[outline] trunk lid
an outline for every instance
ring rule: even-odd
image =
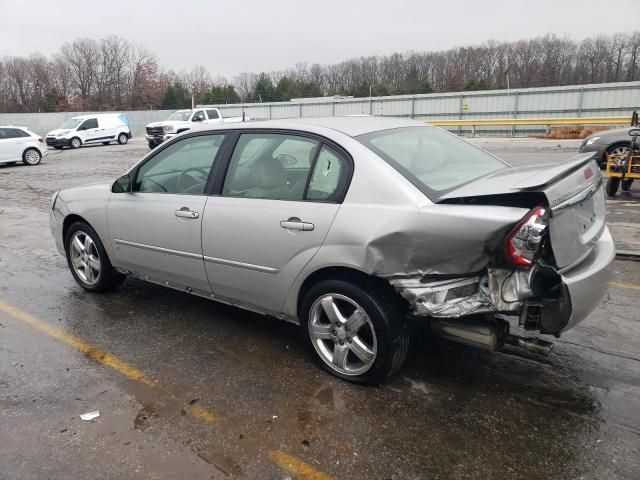
[[[575,157],[563,164],[551,164],[520,168],[510,168],[499,171],[465,185],[450,192],[440,198],[438,203],[456,203],[461,202],[508,205],[521,203],[523,198],[535,199],[544,196],[550,209],[549,232],[551,245],[558,268],[565,269],[575,264],[589,254],[605,225],[605,199],[602,184],[602,175],[590,152]]]

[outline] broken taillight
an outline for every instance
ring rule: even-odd
[[[508,261],[517,266],[522,267],[526,267],[531,265],[539,251],[548,226],[548,216],[546,207],[541,206],[537,206],[530,211],[515,227],[505,239],[505,254]]]

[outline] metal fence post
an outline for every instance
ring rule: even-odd
[[[581,87],[580,90],[578,99],[577,116],[580,117],[581,117],[583,102],[584,91],[584,87]]]
[[[414,119],[415,117],[415,103],[416,99],[414,95],[411,100],[411,119]]]
[[[335,100],[336,99],[332,100],[332,111],[331,116],[335,116]]]
[[[519,106],[519,91],[516,91],[514,96],[513,117],[515,119],[517,118]],[[516,126],[514,124],[511,128],[511,137],[515,137],[516,130]]]
[[[303,106],[301,101],[299,104],[299,116],[301,119],[303,115],[302,114],[302,108]]]
[[[272,119],[272,106],[270,103],[268,106],[269,115],[269,119]]]
[[[459,98],[459,120],[462,120],[463,114],[463,109],[464,95],[461,94]],[[462,133],[462,128],[460,125],[458,128],[458,135],[461,135]]]

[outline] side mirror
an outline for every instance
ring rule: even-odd
[[[629,130],[628,134],[633,137],[636,136],[640,136],[640,128],[633,128]]]
[[[113,184],[111,189],[112,193],[124,193],[131,192],[132,188],[132,183],[129,174],[126,174],[116,180]]]

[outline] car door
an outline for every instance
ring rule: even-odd
[[[261,133],[244,133],[240,135],[228,165],[221,194],[208,198],[202,227],[203,249],[206,270],[215,298],[252,308],[279,313],[290,286],[303,267],[313,256],[321,245],[339,208],[352,167],[345,156],[319,139],[292,133],[274,133],[266,131]],[[325,189],[327,193],[317,192],[316,188]],[[329,182],[322,186],[321,177]]]
[[[97,129],[97,135],[94,139],[94,141],[104,141],[113,140],[116,135],[115,118],[113,117],[107,117],[103,116],[96,119],[98,124]]]
[[[191,118],[191,122],[204,123],[205,123],[207,118],[205,114],[204,110],[195,110]]]
[[[12,133],[13,129],[7,128],[0,128],[0,162],[5,162],[15,160],[17,155],[17,150],[16,139]]]
[[[77,129],[78,135],[82,141],[82,143],[88,143],[95,142],[100,135],[98,128],[98,123],[96,118],[87,118]]]
[[[217,160],[225,134],[204,134],[183,138],[167,146],[151,156],[129,174],[131,189],[122,193],[112,193],[107,207],[107,219],[110,238],[114,251],[114,265],[132,272],[149,280],[203,295],[211,295],[203,261],[201,239],[201,223],[206,201],[205,193],[211,172]]]

